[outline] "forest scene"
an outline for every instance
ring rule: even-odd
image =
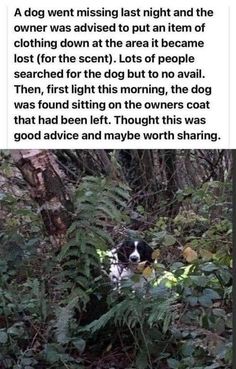
[[[232,153],[228,150],[4,150],[0,154],[0,369],[232,369]],[[110,277],[111,253],[124,240],[144,240],[153,250],[150,263],[138,263],[132,276],[114,284]],[[145,283],[137,285],[141,278]]]

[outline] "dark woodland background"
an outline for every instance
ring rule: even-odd
[[[232,240],[232,161],[231,152],[225,150],[33,150],[16,150],[0,152],[0,369],[119,369],[212,369],[219,368],[230,369],[232,365]],[[122,283],[120,290],[114,290],[108,277],[109,265],[108,251],[126,237],[142,237],[154,248],[156,278],[141,289],[133,292],[131,280]],[[141,272],[148,277],[150,270],[146,268]]]

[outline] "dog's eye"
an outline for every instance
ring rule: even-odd
[[[133,252],[133,246],[132,248],[131,246],[127,248],[128,253],[129,252]]]

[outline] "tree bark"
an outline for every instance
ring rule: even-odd
[[[73,205],[67,190],[62,181],[62,174],[58,166],[52,151],[44,150],[12,150],[11,154],[14,161],[28,185],[32,199],[38,203],[40,212],[47,232],[51,240],[54,247],[59,248],[63,245],[68,227],[70,226],[72,219]]]

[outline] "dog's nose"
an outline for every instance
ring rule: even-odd
[[[130,256],[130,261],[133,262],[137,262],[138,261],[138,257],[134,255],[135,256]]]

